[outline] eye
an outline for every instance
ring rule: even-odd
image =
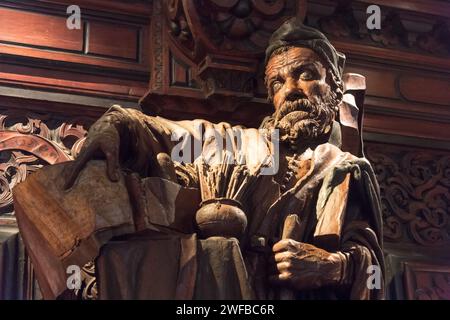
[[[273,93],[275,93],[282,88],[282,84],[283,85],[281,81],[277,80],[276,80],[272,82],[271,87]]]
[[[316,75],[314,71],[310,70],[305,70],[301,73],[300,78],[302,80],[309,81],[315,79]]]

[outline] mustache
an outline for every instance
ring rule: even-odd
[[[300,111],[308,113],[313,112],[315,108],[314,107],[313,103],[309,100],[305,98],[301,98],[293,101],[285,101],[280,108],[276,115],[277,120],[280,120],[287,115],[292,112],[296,111]]]
[[[328,93],[311,100],[305,97],[300,97],[296,100],[284,101],[276,111],[269,117],[268,116],[260,126],[265,129],[280,129],[280,142],[293,146],[307,145],[323,137],[329,132],[337,113],[337,107],[340,101],[332,91]]]

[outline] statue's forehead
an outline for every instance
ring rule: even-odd
[[[288,66],[292,64],[299,64],[309,62],[307,63],[321,62],[321,58],[312,50],[308,48],[299,47],[295,47],[289,49],[274,56],[270,58],[267,64],[266,71],[266,75],[271,76],[269,75],[277,73],[280,69]]]

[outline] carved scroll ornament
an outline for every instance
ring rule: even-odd
[[[449,221],[450,203],[450,154],[420,150],[372,145],[367,148],[367,155],[374,167],[381,189],[385,239],[389,241],[412,241],[425,246],[449,245],[450,225]]]
[[[7,110],[0,113],[0,216],[13,216],[12,196],[11,191],[14,186],[25,180],[28,175],[45,165],[57,163],[72,160],[80,150],[86,134],[86,131],[81,124],[75,124],[80,119],[74,119],[73,124],[65,122],[63,119],[59,119],[45,115]]]

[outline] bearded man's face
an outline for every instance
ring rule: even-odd
[[[267,64],[266,71],[266,82],[269,93],[273,100],[275,111],[270,120],[265,124],[265,128],[275,128],[280,130],[280,140],[294,145],[306,145],[316,142],[328,134],[331,130],[332,124],[336,114],[338,101],[330,86],[331,79],[323,61],[312,49],[297,47],[292,47],[271,57]]]

